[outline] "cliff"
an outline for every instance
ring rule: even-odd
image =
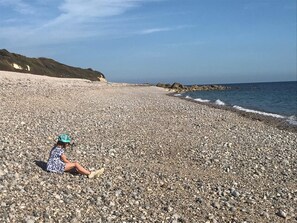
[[[54,77],[69,78],[79,78],[88,79],[94,81],[106,81],[104,75],[100,72],[90,69],[92,68],[85,69],[69,66],[58,62],[52,59],[46,58],[31,58],[21,55],[9,52],[3,48],[0,52],[0,70],[21,72],[25,73],[29,73]]]

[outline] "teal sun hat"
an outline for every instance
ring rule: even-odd
[[[58,141],[65,143],[70,143],[71,139],[69,135],[65,134],[61,134],[60,136],[59,134]]]

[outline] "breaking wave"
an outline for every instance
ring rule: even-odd
[[[223,106],[226,105],[224,102],[218,99],[215,101],[215,104]]]
[[[262,115],[269,116],[277,118],[282,118],[282,119],[286,117],[284,116],[272,113],[263,112],[255,110],[244,108],[236,105],[232,107],[238,110],[250,113],[254,113]]]
[[[296,125],[297,127],[297,117],[293,115],[288,117],[289,116],[285,116],[273,113],[266,112],[250,109],[246,108],[236,105],[227,105],[226,103],[219,99],[212,101],[207,99],[197,98],[193,98],[187,95],[185,96],[181,94],[175,94],[174,96],[178,97],[182,97],[188,99],[198,102],[205,103],[213,103],[217,105],[224,106],[232,107],[237,110],[249,113],[253,113],[265,116],[269,116],[271,117],[283,119],[291,125]]]
[[[206,103],[210,102],[210,100],[200,99],[202,98],[198,98],[194,99],[194,101]]]
[[[287,119],[288,123],[292,125],[296,125],[297,127],[297,117],[293,115],[293,116],[288,117]]]

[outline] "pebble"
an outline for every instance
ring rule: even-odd
[[[198,197],[194,200],[198,203],[201,204],[203,201],[204,200],[200,197]]]
[[[35,221],[33,217],[31,216],[27,216],[26,219],[26,223],[35,223]]]
[[[234,189],[231,189],[231,195],[235,197],[239,197],[240,195],[240,193]]]
[[[4,176],[6,173],[2,170],[0,170],[0,177]]]
[[[280,210],[276,213],[279,217],[286,218],[287,217],[287,213],[285,211],[281,210]]]
[[[212,206],[218,209],[220,209],[220,204],[218,202],[214,202],[213,204],[212,202]]]
[[[261,214],[266,218],[269,219],[269,213],[265,212]]]
[[[237,210],[236,207],[232,206],[231,206],[229,210],[233,212],[235,212]]]

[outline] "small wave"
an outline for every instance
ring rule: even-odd
[[[224,102],[218,99],[215,101],[215,104],[223,106],[226,104]]]
[[[184,97],[187,99],[194,99],[192,97],[188,96]]]
[[[181,97],[183,95],[179,94],[174,94],[175,97]]]
[[[289,124],[293,125],[297,125],[297,117],[293,115],[293,116],[288,117],[288,118],[287,120]]]
[[[284,118],[286,117],[276,114],[263,112],[250,109],[248,109],[238,106],[237,107],[236,105],[232,107],[238,110],[246,112],[259,114],[267,116],[269,116],[277,118]]]
[[[194,101],[206,103],[210,102],[210,100],[200,99],[202,98],[198,98],[194,99]]]

